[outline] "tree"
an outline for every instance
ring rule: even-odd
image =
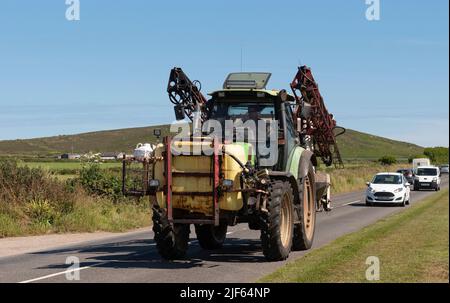
[[[378,161],[383,165],[391,165],[397,163],[397,159],[393,156],[386,156],[388,155],[381,157]]]
[[[430,148],[425,148],[424,153],[433,163],[437,164],[441,164],[448,163],[449,161],[449,148],[447,147],[428,147]]]

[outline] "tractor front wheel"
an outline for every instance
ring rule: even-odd
[[[289,255],[292,246],[294,215],[293,204],[294,200],[291,186],[289,182],[277,181],[272,181],[269,186],[268,191],[269,193],[266,202],[266,206],[267,212],[263,212],[260,216],[261,240],[263,252],[267,260],[274,261],[285,260]]]
[[[154,238],[159,254],[164,258],[170,260],[183,258],[187,252],[189,241],[190,228],[189,224],[170,224],[163,211],[154,209],[153,214],[153,224]]]

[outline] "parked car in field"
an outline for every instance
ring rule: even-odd
[[[416,171],[414,183],[414,189],[415,191],[423,189],[432,189],[436,191],[440,190],[441,179],[440,176],[440,171],[438,167],[430,166],[424,166],[422,167],[418,167]]]
[[[382,203],[386,204],[389,203],[394,203],[404,207],[406,205],[410,203],[410,185],[402,173],[380,173],[375,175],[372,181],[367,183],[368,187],[366,193],[366,205],[370,206],[375,204]]]
[[[449,174],[449,164],[445,164],[440,166],[440,170],[441,174]]]
[[[404,176],[411,185],[414,183],[414,174],[412,169],[401,169],[397,170],[397,173],[400,173],[404,175]]]

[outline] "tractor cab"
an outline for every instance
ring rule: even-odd
[[[267,165],[261,165],[259,159],[270,156],[266,153],[257,148],[263,144],[262,149],[270,148],[270,145],[276,145],[277,160],[269,168],[278,169],[285,166],[287,159],[286,153],[298,144],[297,136],[292,114],[295,99],[284,90],[267,90],[266,86],[270,78],[271,73],[232,73],[226,78],[222,90],[215,91],[209,94],[212,98],[207,102],[208,114],[208,122],[213,121],[221,124],[222,138],[226,138],[223,143],[244,141],[255,146],[256,166],[267,167]]]

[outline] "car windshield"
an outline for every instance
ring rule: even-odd
[[[417,175],[420,176],[433,176],[437,175],[437,169],[433,168],[419,168],[417,171]]]
[[[376,175],[373,181],[371,182],[374,184],[402,184],[402,177],[398,175]]]

